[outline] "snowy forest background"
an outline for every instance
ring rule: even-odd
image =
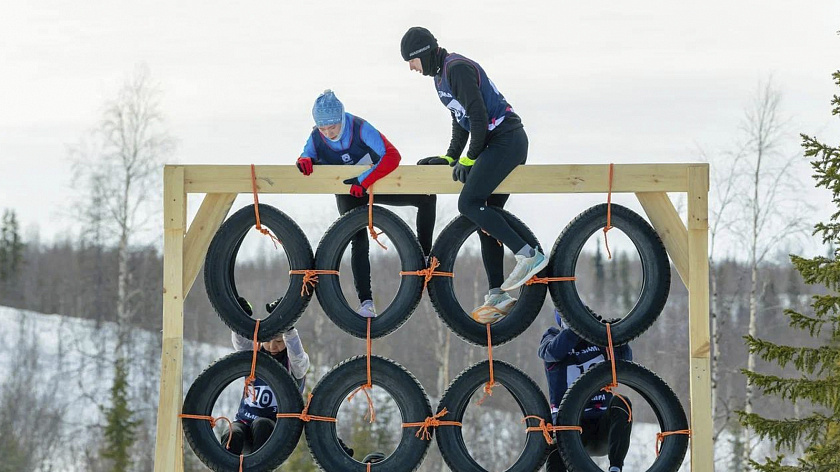
[[[42,242],[36,230],[19,229],[14,208],[4,209],[0,242],[0,333],[0,413],[10,427],[0,445],[0,471],[113,470],[114,458],[104,453],[103,437],[111,407],[115,352],[127,361],[129,406],[136,436],[131,438],[129,471],[152,471],[160,359],[162,263],[161,243],[150,234],[148,221],[159,217],[159,203],[147,197],[160,192],[136,183],[127,191],[126,208],[111,213],[106,201],[113,184],[128,186],[128,181],[100,166],[95,172],[80,165],[71,206],[86,229]],[[769,81],[758,88],[732,150],[698,150],[696,158],[712,163],[711,248],[714,329],[716,461],[721,470],[743,470],[744,449],[757,458],[769,452],[766,444],[745,443],[733,411],[746,408],[780,417],[797,417],[801,412],[775,398],[752,397],[739,370],[754,362],[759,370],[775,372],[748,356],[742,337],[748,333],[794,345],[814,345],[805,334],[788,330],[784,309],[806,310],[813,288],[804,285],[786,257],[792,247],[828,252],[807,241],[810,206],[798,198],[795,179],[784,177],[806,161],[795,150],[798,138],[783,115],[780,92]],[[486,358],[486,350],[463,342],[440,323],[425,294],[417,310],[400,330],[374,342],[374,353],[402,363],[422,383],[434,407],[442,391],[463,369]],[[596,311],[617,314],[635,302],[640,272],[637,257],[616,229],[609,235],[614,258],[607,260],[600,237],[592,237],[578,263],[578,291]],[[687,291],[673,269],[670,298],[658,322],[633,344],[635,360],[657,372],[673,388],[688,409]],[[209,305],[200,274],[185,303],[184,389],[210,363],[230,351],[230,333]],[[466,433],[469,447],[486,468],[514,462],[519,447],[499,438],[524,436],[514,400],[502,393],[483,406],[468,409],[467,425],[483,423],[483,434]],[[247,237],[235,269],[239,292],[259,308],[281,293],[288,277],[284,253],[254,231]],[[342,332],[331,323],[314,300],[296,325],[312,361],[309,386],[342,360],[364,352],[364,342]],[[380,394],[377,398],[378,423],[371,427],[362,421],[363,405],[348,405],[340,414],[342,434],[359,453],[392,450],[400,427],[393,422],[395,406]],[[152,130],[162,126],[159,104],[146,71],[141,70],[127,82],[125,93],[108,106],[94,145],[73,146],[68,159],[108,159],[117,143],[108,141],[108,113],[139,99],[156,112],[145,117]],[[516,364],[546,390],[542,364],[535,354],[542,332],[554,323],[549,297],[535,323],[516,340],[493,350],[496,358]],[[456,267],[455,287],[465,308],[481,304],[487,287],[475,236],[462,251]],[[656,431],[643,426],[656,420],[642,400],[630,393],[637,423],[630,460],[640,469],[652,461]],[[392,251],[384,252],[371,248],[375,302],[384,308],[396,290],[398,266]],[[161,127],[140,182],[160,185],[160,164],[174,153],[174,143]],[[283,471],[315,470],[303,440]],[[446,470],[433,444],[421,471]],[[354,300],[349,264],[344,264],[341,277],[347,299]],[[232,386],[221,401],[233,416],[239,390]],[[308,234],[322,234],[329,221],[317,221],[304,227]],[[205,470],[187,450],[187,470]],[[438,232],[454,214],[440,211]],[[413,227],[413,211],[398,210]],[[557,222],[558,232],[566,222]]]

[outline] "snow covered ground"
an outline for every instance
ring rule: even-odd
[[[0,390],[7,393],[13,379],[34,379],[27,395],[35,401],[37,408],[50,408],[64,413],[52,428],[59,439],[55,456],[44,465],[44,470],[63,471],[87,470],[78,460],[95,448],[103,421],[100,406],[107,401],[112,375],[109,359],[114,346],[114,325],[106,324],[97,328],[92,321],[38,313],[0,306],[0,378],[5,382]],[[159,333],[137,330],[133,336],[132,355],[135,359],[131,372],[132,396],[143,424],[143,435],[153,442],[158,386],[160,343]],[[625,470],[644,470],[654,461],[657,424],[634,424],[630,451]],[[188,343],[185,347],[184,380],[186,392],[190,383],[209,363],[231,351],[229,347]],[[487,424],[509,424],[521,432],[518,416],[513,414],[492,410],[485,413],[495,417],[489,423],[482,420],[482,434],[486,433]],[[716,453],[719,460],[732,454],[729,439],[719,441]],[[689,471],[688,455],[679,471]],[[763,444],[761,454],[770,453],[769,444]],[[358,408],[365,409],[364,402],[355,402]],[[387,399],[379,398],[376,403],[387,403]],[[719,463],[719,470],[727,469],[723,463]],[[496,437],[507,437],[499,431]]]

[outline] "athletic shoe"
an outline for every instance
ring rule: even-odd
[[[357,312],[360,316],[367,318],[373,318],[377,316],[376,310],[372,300],[364,300],[361,304]]]
[[[494,323],[500,320],[506,316],[515,304],[517,300],[505,292],[499,293],[490,293],[484,297],[485,301],[483,305],[475,309],[471,314],[472,318],[476,321],[483,324],[490,323]]]
[[[501,290],[508,291],[513,290],[521,286],[535,275],[545,268],[548,264],[548,258],[541,253],[539,249],[535,249],[535,256],[529,257],[519,255],[515,255],[517,263],[510,275],[501,286]]]

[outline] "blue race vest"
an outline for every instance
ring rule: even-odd
[[[441,75],[435,78],[435,86],[440,99],[444,106],[454,113],[456,119],[461,127],[470,132],[470,122],[463,105],[454,97],[447,73],[447,68],[451,63],[464,62],[474,67],[479,83],[479,90],[485,105],[488,115],[488,131],[495,129],[505,118],[508,113],[513,111],[504,97],[497,89],[479,64],[461,55],[451,53],[446,57],[441,71]]]
[[[267,418],[272,420],[276,420],[277,409],[278,405],[276,396],[270,387],[261,378],[256,378],[253,385],[256,394],[253,398],[250,394],[244,394],[241,400],[238,411],[235,417],[235,421],[241,422],[249,424],[258,418]],[[305,379],[295,379],[301,393],[304,391],[305,385]],[[287,356],[280,363],[289,371],[289,360]]]
[[[361,137],[361,128],[365,120],[354,116],[352,121],[350,130],[351,136],[349,146],[345,149],[337,150],[333,150],[327,142],[327,139],[319,132],[317,128],[313,128],[311,139],[316,151],[319,164],[334,165],[374,164],[378,162],[381,156],[377,154],[368,146],[363,141]]]

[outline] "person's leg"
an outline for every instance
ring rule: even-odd
[[[372,299],[369,253],[369,244],[367,230],[363,229],[353,235],[350,243],[351,249],[351,266],[353,274],[355,287],[360,303]],[[368,202],[362,198],[357,198],[350,195],[336,195],[336,201],[338,210],[341,215],[355,208],[365,205]]]
[[[433,241],[433,235],[436,216],[436,195],[379,195],[375,196],[375,203],[396,206],[417,206],[416,230],[417,236],[425,257],[430,254]]]
[[[504,247],[497,239],[478,229],[478,234],[481,247],[482,258],[488,280],[489,289],[491,290],[500,288],[504,280],[503,262],[504,258]],[[503,208],[510,195],[506,194],[492,194],[487,199],[487,205],[494,207]]]
[[[275,421],[268,418],[258,418],[252,422],[251,426],[252,448],[252,452],[254,452],[264,445],[274,430],[275,425]]]
[[[632,429],[632,422],[627,420],[631,417],[626,404],[614,395],[609,404],[607,416],[609,417],[608,424],[608,436],[609,450],[608,455],[612,472],[622,470],[629,448]],[[625,397],[626,402],[632,407],[630,400]]]
[[[223,447],[227,446],[228,438],[232,435],[228,449],[230,452],[237,455],[242,454],[247,438],[249,434],[248,427],[245,423],[237,422],[233,422],[228,430],[223,433],[220,442]]]

